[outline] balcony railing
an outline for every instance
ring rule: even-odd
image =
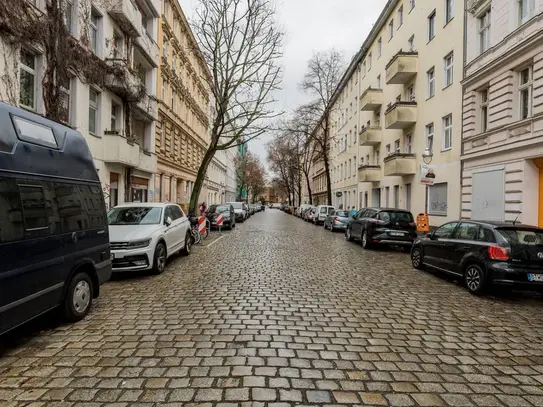
[[[372,126],[368,127],[366,126],[361,129],[359,137],[359,146],[372,146],[379,145],[382,140],[382,126]]]
[[[370,87],[363,93],[360,99],[360,111],[374,111],[379,108],[380,108],[383,102],[383,89],[375,89]]]
[[[154,67],[158,67],[159,57],[159,52],[158,45],[155,41],[147,31],[145,27],[141,26],[142,34],[136,39],[136,43],[140,50],[141,50],[148,60]]]
[[[400,153],[396,153],[388,156],[384,158],[384,176],[401,176],[414,175],[416,171],[416,158],[415,154]]]
[[[404,129],[415,124],[417,119],[417,102],[413,101],[410,102],[406,101],[400,101],[393,104],[389,104],[385,113],[385,129]]]
[[[109,4],[107,6],[108,13],[112,18],[125,33],[132,37],[137,37],[141,35],[141,14],[133,0],[114,0]]]
[[[381,166],[377,165],[366,165],[359,167],[359,182],[379,182],[382,178],[382,173]]]
[[[120,164],[130,166],[149,173],[154,173],[156,170],[156,159],[153,154],[142,149],[138,143],[134,143],[131,139],[128,139],[118,132],[109,131],[104,133],[103,141],[104,149],[104,161],[106,162]]]
[[[405,52],[401,50],[389,61],[386,67],[386,84],[405,84],[411,80],[418,72],[418,53],[414,51],[412,52]]]

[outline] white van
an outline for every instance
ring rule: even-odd
[[[334,206],[324,205],[318,205],[315,211],[315,215],[312,220],[315,225],[322,224],[323,224],[326,218],[330,213],[336,209]]]

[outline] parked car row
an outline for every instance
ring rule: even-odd
[[[303,205],[293,210],[294,215],[316,225],[322,224],[325,229],[332,231],[343,230],[347,241],[359,241],[364,250],[384,246],[398,246],[411,253],[412,266],[417,269],[430,269],[446,273],[460,278],[471,293],[478,294],[484,293],[491,285],[505,285],[531,289],[543,292],[543,229],[526,225],[464,220],[449,222],[424,235],[418,233],[413,215],[407,210],[388,208],[365,208],[354,213],[326,205],[315,206]]]

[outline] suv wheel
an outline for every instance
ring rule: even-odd
[[[412,251],[411,256],[412,264],[415,269],[422,270],[424,266],[423,265],[423,258],[422,249],[419,247],[415,247]]]
[[[92,305],[93,291],[93,285],[90,277],[87,273],[80,272],[73,277],[68,287],[64,301],[64,316],[69,321],[75,322],[84,318],[88,313]]]
[[[345,235],[346,240],[350,242],[354,241],[353,240],[353,238],[351,234],[351,230],[350,228],[346,228]]]
[[[183,249],[180,251],[185,255],[190,255],[192,248],[192,237],[190,232],[187,232],[185,238],[185,243]]]
[[[371,245],[369,241],[369,237],[367,232],[365,229],[362,234],[361,244],[364,249],[370,249]]]
[[[486,287],[486,279],[482,268],[476,264],[471,264],[466,267],[464,274],[464,282],[466,286],[470,293],[475,294],[482,294]]]
[[[166,249],[164,243],[160,242],[161,243],[158,243],[155,249],[153,260],[154,263],[153,268],[153,272],[156,274],[160,274],[165,270],[166,260]]]

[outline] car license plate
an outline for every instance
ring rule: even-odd
[[[402,232],[390,232],[390,235],[393,236],[404,236],[404,233]]]
[[[111,260],[114,260],[115,258],[115,254],[113,253],[112,252],[110,256]]]
[[[528,274],[528,280],[530,281],[539,282],[543,282],[543,274]]]

